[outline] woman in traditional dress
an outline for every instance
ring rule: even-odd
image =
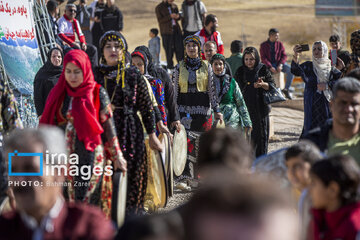
[[[252,128],[252,124],[245,102],[240,89],[234,78],[227,74],[226,73],[226,61],[224,56],[220,54],[215,54],[211,59],[210,63],[211,63],[214,74],[214,82],[216,87],[216,91],[220,105],[220,109],[224,119],[225,125],[237,129],[245,130],[246,135],[251,128]]]
[[[149,75],[157,79],[161,80],[164,88],[165,98],[165,107],[168,123],[169,128],[176,128],[177,131],[180,131],[180,123],[179,119],[180,119],[178,108],[174,94],[174,85],[170,78],[170,77],[166,70],[160,66],[155,66],[152,62],[152,57],[148,47],[143,45],[135,48],[135,51],[140,51],[144,52],[148,61],[147,67],[147,71]]]
[[[157,122],[157,126],[159,127],[159,130],[163,132],[164,127],[167,131],[168,133],[167,126],[167,117],[165,107],[165,97],[163,84],[161,80],[155,78],[149,74],[147,70],[148,60],[145,53],[139,50],[140,51],[135,51],[131,54],[132,58],[132,64],[137,67],[141,74],[147,79],[150,84],[152,92],[156,99],[157,103],[157,108],[160,114],[161,118],[160,122]]]
[[[102,169],[113,162],[116,169],[126,172],[126,162],[122,155],[114,126],[109,98],[104,88],[95,82],[89,58],[83,50],[71,50],[66,55],[64,59],[64,69],[57,83],[50,93],[42,116],[40,120],[40,124],[45,124],[56,125],[64,129],[69,152],[69,154],[77,153],[78,159],[78,163],[74,165],[80,168],[86,167]],[[112,183],[111,176],[106,175],[104,170],[101,175],[90,172],[89,177],[82,174],[75,176],[68,176],[67,179],[70,183],[66,194],[70,201],[78,201],[87,202],[101,207],[107,216],[110,216],[111,209],[112,187]],[[70,161],[70,169],[72,164]]]
[[[239,67],[235,75],[235,78],[241,90],[250,115],[253,129],[251,135],[256,157],[266,154],[268,149],[269,131],[269,107],[264,100],[264,92],[269,90],[271,86],[269,85],[275,85],[271,73],[265,65],[261,63],[258,51],[253,47],[249,47],[244,50],[243,57],[243,66]]]
[[[36,111],[38,116],[41,116],[45,106],[47,97],[52,89],[56,84],[62,72],[63,66],[62,67],[63,59],[63,52],[58,48],[56,47],[51,49],[48,53],[47,58],[47,62],[40,68],[35,77],[34,82],[34,100]]]
[[[328,118],[331,118],[331,114],[329,106],[329,102],[332,97],[332,93],[331,89],[334,84],[341,76],[341,72],[336,68],[331,65],[331,61],[328,57],[328,48],[325,42],[321,41],[318,41],[313,44],[312,51],[312,61],[307,61],[299,65],[299,58],[301,50],[301,46],[297,44],[294,48],[294,54],[291,66],[291,72],[295,75],[301,77],[305,83],[304,98],[304,125],[301,137],[305,135],[312,129],[318,127],[324,124]],[[338,61],[339,63],[338,67],[341,68],[343,67],[340,61]]]
[[[179,180],[194,178],[194,172],[193,165],[196,161],[198,148],[198,141],[200,134],[211,129],[213,122],[213,112],[216,119],[222,119],[222,115],[219,108],[214,85],[213,84],[213,73],[210,64],[202,60],[200,55],[201,43],[199,37],[194,35],[184,38],[185,52],[185,58],[175,68],[173,75],[173,80],[175,87],[175,97],[177,100],[181,123],[183,124],[187,132],[188,144],[188,151],[187,162],[183,173]]]
[[[97,82],[104,86],[110,97],[111,104],[114,111],[114,117],[118,139],[119,139],[121,149],[127,162],[128,172],[128,181],[127,200],[126,207],[128,216],[134,214],[141,214],[143,211],[144,197],[146,192],[147,174],[147,160],[145,148],[143,126],[136,112],[140,111],[143,123],[149,138],[149,144],[152,149],[162,150],[162,146],[155,133],[155,121],[154,112],[144,78],[134,66],[126,67],[125,59],[127,52],[127,45],[124,37],[119,32],[113,31],[108,31],[102,36],[100,41],[101,57],[101,64],[95,73]]]

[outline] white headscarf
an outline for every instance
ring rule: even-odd
[[[315,45],[320,43],[322,47],[322,57],[320,58],[315,58],[313,53],[312,55],[313,69],[317,77],[318,84],[319,83],[328,83],[332,67],[331,65],[331,61],[328,57],[328,48],[325,42],[321,41],[316,41],[313,45],[312,49],[314,49]],[[327,89],[323,91],[323,92],[327,100],[330,101],[332,97],[332,92],[328,89]]]

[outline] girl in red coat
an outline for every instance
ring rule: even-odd
[[[360,204],[358,201],[358,192],[360,180],[360,170],[357,164],[353,158],[349,156],[334,156],[321,161],[317,162],[312,166],[311,171],[312,183],[310,187],[310,194],[313,206],[312,213],[313,217],[309,232],[309,240],[354,240],[360,238]]]

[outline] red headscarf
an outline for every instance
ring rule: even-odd
[[[87,150],[92,151],[101,143],[101,134],[104,130],[100,124],[98,116],[99,115],[98,110],[95,105],[99,105],[94,102],[94,90],[99,88],[98,84],[95,82],[93,72],[92,72],[90,60],[85,52],[81,50],[71,50],[65,55],[63,67],[64,65],[63,71],[57,83],[51,91],[48,97],[43,114],[40,120],[40,124],[46,124],[55,125],[55,116],[57,116],[65,97],[65,93],[66,93],[73,98],[71,111],[74,121],[73,123],[79,140],[83,142]],[[65,80],[65,68],[68,63],[73,63],[81,69],[83,73],[83,82],[78,88],[71,88]]]

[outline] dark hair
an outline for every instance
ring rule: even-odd
[[[342,205],[346,205],[358,201],[358,190],[360,182],[360,171],[359,167],[355,161],[351,156],[346,155],[336,155],[315,163],[311,169],[311,173],[321,180],[321,182],[327,187],[332,181],[338,184],[340,188],[340,195],[339,195]]]
[[[246,174],[236,174],[230,171],[224,171],[224,169],[219,169],[219,171],[212,176],[212,179],[204,183],[193,196],[184,208],[184,220],[185,228],[190,230],[186,239],[199,239],[196,232],[196,225],[203,214],[209,213],[230,215],[238,218],[245,219],[255,224],[270,210],[277,209],[292,209],[293,205],[290,193],[285,189],[281,189],[280,184],[274,180],[268,178],[260,177],[255,174],[248,175]]]
[[[197,162],[197,170],[200,170],[204,168],[215,166],[224,166],[232,168],[236,168],[240,170],[247,169],[251,166],[251,147],[246,141],[240,131],[230,128],[221,129],[217,128],[204,133],[200,136],[199,145],[199,150]]]
[[[210,14],[206,16],[205,21],[205,26],[209,25],[212,21],[213,23],[216,22],[216,15],[212,14]]]
[[[339,35],[335,34],[333,35],[331,35],[329,39],[329,42],[340,42],[340,38]]]
[[[159,30],[157,28],[154,28],[150,29],[150,31],[151,32],[156,36],[158,36]]]
[[[245,62],[245,55],[248,54],[254,55],[255,59],[255,67],[259,64],[260,60],[260,56],[258,50],[254,47],[247,47],[243,52],[243,56],[242,60],[243,62],[243,66],[246,67]]]
[[[291,158],[295,157],[299,157],[304,161],[310,163],[311,165],[315,163],[317,161],[323,158],[323,157],[320,151],[316,145],[311,142],[306,140],[303,140],[299,142],[288,148],[285,154],[285,160],[287,161]]]
[[[184,232],[183,225],[181,217],[177,212],[174,211],[169,213],[160,215],[161,214],[155,214],[144,216],[139,216],[131,218],[127,221],[124,224],[119,230],[115,240],[120,239],[135,240],[154,239],[167,239],[170,235],[172,239],[183,239]]]
[[[241,52],[243,48],[243,44],[242,41],[238,40],[233,40],[235,41],[232,41],[230,49],[233,54],[236,53],[237,53]]]
[[[335,99],[338,91],[342,91],[353,94],[358,93],[360,93],[360,84],[359,80],[356,79],[351,77],[345,77],[337,81],[333,87],[332,92],[333,90],[333,96]]]
[[[56,9],[58,5],[59,4],[55,1],[53,0],[49,0],[51,1],[48,1],[46,5],[48,12],[54,12]]]
[[[273,34],[279,33],[279,30],[275,28],[271,28],[269,31],[269,36]]]
[[[354,78],[360,81],[360,69],[358,68],[356,68],[352,70],[345,76],[348,77]]]

